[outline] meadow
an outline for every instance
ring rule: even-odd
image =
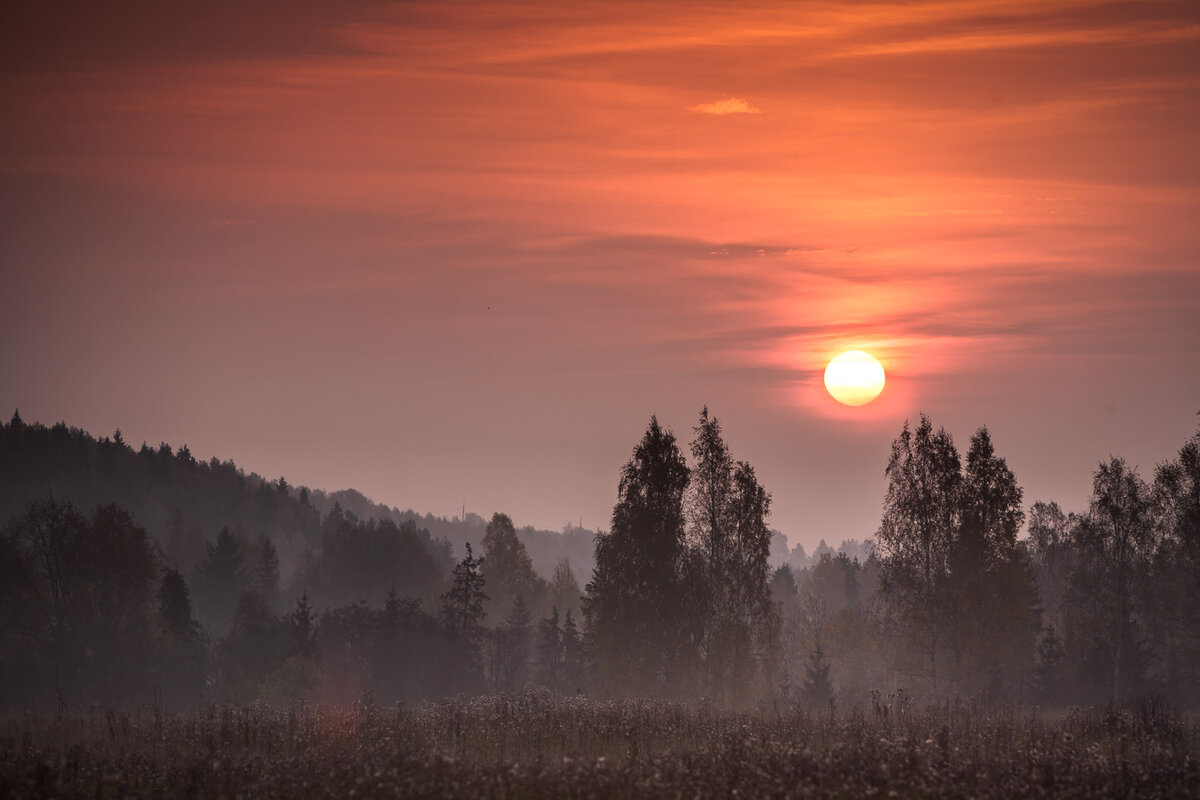
[[[1200,722],[1156,706],[1119,711],[1096,709],[1044,712],[1036,709],[865,705],[837,710],[776,706],[740,714],[696,704],[553,698],[543,691],[509,696],[455,698],[414,706],[377,707],[369,698],[347,709],[206,706],[190,713],[101,710],[7,717],[0,725],[0,797],[419,797],[423,798],[768,797],[1194,797],[1200,785]]]

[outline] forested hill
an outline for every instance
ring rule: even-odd
[[[353,489],[325,492],[313,488],[308,495],[309,501],[324,518],[336,505],[362,519],[389,519],[399,524],[410,521],[433,537],[450,543],[456,555],[461,556],[468,541],[478,552],[486,531],[487,519],[471,511],[449,519],[428,513],[422,514],[412,509],[402,510],[375,502]],[[560,532],[525,526],[516,529],[517,537],[526,547],[535,569],[542,577],[549,578],[560,560],[566,558],[577,575],[588,576],[592,570],[595,531],[569,524]]]
[[[7,520],[23,512],[30,502],[52,496],[72,501],[78,508],[89,509],[101,503],[114,502],[127,510],[157,541],[165,542],[173,528],[197,528],[210,540],[224,527],[242,526],[254,532],[287,531],[315,546],[320,543],[322,519],[315,508],[295,496],[283,478],[273,482],[242,471],[231,461],[198,461],[184,444],[176,452],[166,442],[154,448],[143,443],[137,450],[124,441],[119,430],[111,437],[95,438],[87,432],[60,422],[50,427],[37,423],[25,424],[16,413],[10,423],[0,427],[0,520]]]
[[[62,421],[52,426],[24,422],[16,412],[8,424],[0,423],[0,525],[26,510],[30,502],[52,495],[86,510],[103,503],[115,503],[130,512],[186,574],[204,555],[204,547],[226,526],[247,541],[263,534],[274,542],[285,578],[299,568],[306,552],[319,548],[334,507],[354,522],[385,521],[414,530],[443,572],[448,572],[451,559],[462,555],[466,541],[479,548],[487,522],[476,514],[449,519],[378,504],[353,489],[330,492],[291,485],[282,477],[272,480],[242,470],[230,460],[197,460],[185,444],[174,450],[169,444],[130,446],[118,431],[112,436],[95,437]],[[527,527],[516,530],[540,575],[550,578],[559,559],[568,558],[578,575],[591,574],[593,531],[570,527],[561,533]]]

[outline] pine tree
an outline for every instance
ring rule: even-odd
[[[277,551],[271,539],[264,533],[260,533],[255,543],[255,548],[257,555],[254,567],[254,587],[264,598],[272,609],[276,608],[280,589],[279,561]]]
[[[484,602],[488,599],[483,590],[485,583],[480,571],[484,560],[474,558],[471,544],[466,543],[466,556],[454,567],[452,587],[441,598],[442,604],[441,615],[444,629],[455,646],[457,660],[452,669],[457,673],[459,681],[468,684],[478,680],[482,672],[482,655],[483,621],[485,617]]]
[[[292,643],[291,654],[310,659],[315,653],[315,645],[313,631],[315,615],[307,597],[307,593],[305,591],[298,600],[295,610],[289,615],[288,620],[292,634]]]
[[[687,587],[682,576],[685,557],[683,498],[690,474],[672,433],[662,428],[653,416],[647,431],[622,469],[610,532],[596,535],[595,566],[584,603],[588,635],[597,666],[597,677],[604,691],[657,695],[671,691],[683,693],[681,662],[693,633],[688,622]]]
[[[483,605],[488,596],[482,591],[486,583],[480,572],[484,558],[474,559],[471,544],[466,543],[466,556],[454,567],[452,588],[442,597],[442,618],[446,630],[453,635],[471,637],[476,636],[481,629],[485,615]]]
[[[512,691],[524,688],[527,676],[532,626],[532,618],[528,607],[523,598],[518,596],[515,600],[503,627],[499,632],[499,654],[500,668],[497,676],[500,684],[505,690]]]
[[[222,631],[228,628],[238,599],[246,587],[243,552],[237,540],[227,526],[220,531],[215,543],[206,544],[207,558],[200,568],[197,578],[197,587],[210,629]]]
[[[703,407],[691,447],[693,459],[686,503],[692,545],[697,551],[703,565],[703,592],[704,600],[701,648],[704,672],[704,688],[707,695],[723,702],[725,690],[730,682],[730,658],[735,650],[738,624],[733,606],[736,581],[733,543],[735,522],[733,518],[734,485],[733,481],[734,461],[723,439],[719,421]]]
[[[539,684],[556,691],[561,685],[563,666],[563,636],[560,628],[558,608],[554,607],[551,616],[542,620],[539,631],[539,641],[537,665],[538,669],[537,679]]]
[[[833,687],[830,675],[830,665],[825,659],[823,650],[819,637],[810,655],[802,691],[805,702],[814,707],[819,707],[828,703],[833,695]]]
[[[1033,665],[1036,640],[1041,626],[1040,612],[1034,613],[1033,578],[1019,558],[1016,537],[1024,519],[1021,490],[1005,460],[996,455],[987,428],[980,428],[971,439],[960,497],[960,523],[949,554],[949,572],[944,597],[949,642],[953,656],[955,689],[974,696],[985,690],[1016,695]],[[1006,682],[996,679],[1000,671],[1014,676]]]
[[[193,618],[188,588],[184,578],[177,569],[171,568],[163,575],[157,594],[159,602],[159,618],[163,633],[157,643],[157,656],[154,672],[156,685],[162,690],[165,701],[187,706],[199,700],[202,694],[207,663],[206,647],[201,635],[199,625]]]
[[[496,512],[488,524],[482,543],[483,555],[479,572],[488,588],[488,598],[485,604],[485,610],[490,617],[498,618],[509,610],[517,597],[521,597],[527,603],[539,595],[544,584],[536,573],[526,547],[518,538],[512,521],[508,515]]]
[[[389,592],[385,599],[385,613],[389,619],[395,618],[399,615],[401,607],[401,600],[393,584],[389,590]]]
[[[189,591],[185,579],[177,569],[171,568],[164,573],[158,590],[159,610],[160,619],[166,631],[177,637],[192,638],[198,634],[198,625],[192,617],[192,610]]]
[[[562,679],[565,690],[572,693],[579,693],[582,689],[586,679],[584,642],[578,630],[577,623],[569,608],[563,621],[562,638]]]

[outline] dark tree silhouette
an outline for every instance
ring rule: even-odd
[[[555,690],[561,688],[563,667],[563,639],[558,610],[554,606],[551,616],[543,619],[539,625],[536,668],[537,667],[536,681],[542,686]]]
[[[731,657],[738,646],[738,628],[732,607],[737,579],[734,561],[734,461],[722,437],[719,421],[703,407],[690,450],[694,460],[685,502],[692,545],[698,550],[699,560],[703,565],[703,615],[701,649],[703,664],[703,691],[721,703],[725,689],[731,682]]]
[[[492,671],[492,681],[500,690],[511,692],[523,688],[526,684],[532,637],[532,617],[528,607],[523,598],[518,596],[515,600],[502,628],[494,632],[494,661]]]
[[[731,616],[734,622],[731,657],[733,669],[732,686],[738,703],[744,705],[770,689],[777,677],[779,652],[779,623],[778,610],[771,601],[769,557],[772,534],[766,523],[771,501],[770,495],[758,482],[753,468],[749,463],[738,461],[733,476],[733,497],[731,507],[733,526],[731,562],[732,583]]]
[[[246,703],[259,698],[266,679],[282,667],[294,640],[288,625],[273,614],[262,596],[255,591],[246,591],[238,600],[230,632],[219,644],[216,656],[218,687],[221,697],[228,702]]]
[[[1131,684],[1137,677],[1142,643],[1136,617],[1138,589],[1151,560],[1153,532],[1149,488],[1136,472],[1120,458],[1113,458],[1096,469],[1087,521],[1076,528],[1080,544],[1091,560],[1097,582],[1091,584],[1090,590],[1102,598],[1101,622],[1103,626],[1102,640],[1107,640],[1111,666],[1111,698],[1114,704],[1123,700]]]
[[[313,603],[322,608],[336,607],[361,602],[373,607],[380,607],[393,587],[405,595],[431,601],[435,600],[441,581],[443,571],[430,550],[428,535],[409,520],[399,524],[389,519],[361,522],[353,515],[336,507],[326,518],[321,549],[302,566],[297,582],[306,587]]]
[[[458,686],[473,686],[482,678],[482,641],[484,633],[483,622],[485,617],[484,604],[488,598],[483,590],[485,583],[481,573],[484,560],[474,558],[471,546],[467,543],[465,557],[454,567],[452,587],[442,598],[441,615],[444,628],[452,643],[454,661],[451,671],[456,673]]]
[[[568,611],[580,609],[581,605],[582,590],[569,560],[564,557],[557,560],[549,589],[551,607],[564,614]]]
[[[198,624],[192,617],[192,610],[189,591],[185,579],[177,569],[171,568],[164,573],[158,589],[159,613],[165,630],[176,637],[193,637],[198,631]]]
[[[686,621],[685,590],[681,573],[685,554],[683,498],[690,474],[672,433],[662,428],[653,416],[646,432],[622,470],[610,532],[596,534],[595,566],[584,607],[588,634],[597,667],[599,685],[603,692],[661,695],[686,692],[686,663],[693,633]]]
[[[148,536],[124,510],[112,505],[97,507],[88,519],[70,503],[52,499],[36,502],[6,526],[3,536],[3,570],[8,579],[0,593],[5,642],[16,644],[16,651],[7,650],[4,671],[11,671],[12,683],[5,682],[4,699],[9,702],[24,694],[27,701],[45,701],[56,695],[72,700],[129,701],[141,697],[149,700],[150,614],[156,571]]]
[[[279,601],[280,585],[279,560],[277,550],[270,538],[265,533],[259,535],[256,539],[253,547],[254,555],[252,588],[260,594],[272,609],[276,609]]]
[[[1037,501],[1030,509],[1027,544],[1048,623],[1057,631],[1061,631],[1064,625],[1063,613],[1074,554],[1071,539],[1071,529],[1075,523],[1062,510],[1056,502]]]
[[[487,587],[488,599],[485,603],[486,616],[499,620],[509,612],[518,597],[528,604],[533,601],[537,606],[546,593],[545,582],[536,574],[525,546],[517,537],[513,523],[508,515],[496,512],[488,524],[482,543],[482,559],[481,574]]]
[[[571,693],[579,693],[587,680],[587,661],[585,653],[585,641],[579,631],[574,616],[569,608],[563,621],[562,638],[562,653],[563,657],[562,672],[562,679],[565,691]]]
[[[827,705],[835,693],[830,674],[830,666],[825,658],[822,646],[819,639],[811,652],[806,669],[805,678],[802,688],[802,697],[807,704],[816,707]]]
[[[311,659],[315,654],[314,624],[315,614],[305,592],[297,601],[296,607],[288,616],[292,639],[291,654]]]
[[[161,630],[155,674],[155,681],[162,690],[162,700],[168,703],[177,703],[184,707],[198,702],[202,695],[207,667],[207,654],[199,623],[193,618],[189,591],[185,579],[177,569],[169,568],[163,575],[157,592]]]
[[[959,525],[961,484],[960,460],[950,435],[940,428],[935,431],[929,419],[923,414],[915,431],[906,422],[900,435],[893,443],[891,455],[885,472],[888,482],[878,540],[883,563],[882,590],[898,616],[903,634],[922,655],[921,671],[934,693],[938,691],[939,648],[945,630],[944,595],[951,551]]]
[[[214,542],[207,544],[207,557],[199,569],[196,580],[199,603],[199,616],[207,629],[217,632],[228,631],[237,602],[248,584],[244,563],[243,547],[227,526],[221,530]]]
[[[1196,613],[1200,606],[1200,431],[1180,449],[1177,458],[1157,466],[1153,490],[1158,546],[1154,561],[1155,580],[1147,582],[1146,601],[1153,674],[1161,693],[1192,705],[1200,704],[1200,614]]]
[[[975,697],[985,690],[1015,696],[1029,677],[1022,671],[1031,666],[1040,628],[1040,612],[1035,609],[1034,579],[1017,550],[1017,534],[1023,522],[1022,492],[1005,460],[996,455],[987,428],[982,428],[972,437],[962,484],[960,522],[950,553],[950,573],[944,597],[948,621],[948,638],[953,657],[953,689]]]

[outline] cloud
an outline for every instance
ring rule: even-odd
[[[760,114],[761,110],[753,106],[746,100],[742,98],[731,97],[726,99],[719,100],[709,103],[701,104],[689,107],[690,111],[714,115],[745,114]]]
[[[802,248],[789,248],[775,244],[719,241],[682,236],[627,234],[575,240],[564,244],[564,249],[583,255],[606,254],[640,254],[653,257],[673,257],[687,259],[705,259],[709,258],[740,259],[809,251]]]
[[[1064,46],[1094,46],[1114,44],[1133,45],[1153,45],[1200,39],[1200,24],[1181,25],[1175,20],[1168,21],[1119,25],[1096,28],[1051,29],[1027,31],[1003,29],[885,42],[858,47],[837,54],[843,56],[867,56],[976,51]]]
[[[156,0],[119,0],[101,5],[87,0],[65,0],[53,3],[24,3],[5,9],[4,27],[0,28],[0,71],[52,71],[148,64],[203,62],[224,59],[257,59],[354,54],[358,49],[347,44],[341,32],[348,24],[371,19],[389,9],[381,0],[347,0],[335,4],[303,0],[258,0],[250,4],[229,0],[210,0],[204,3],[163,3]]]

